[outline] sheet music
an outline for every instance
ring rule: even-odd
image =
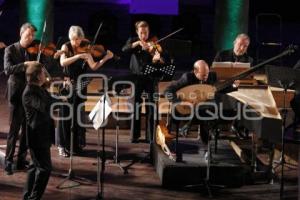
[[[93,127],[97,130],[100,128],[103,123],[107,118],[112,111],[111,105],[111,101],[107,94],[106,93],[105,108],[105,113],[103,113],[104,109],[104,95],[102,95],[100,99],[92,110],[89,115],[89,119],[93,122]],[[105,114],[105,119],[103,119],[103,114]]]
[[[212,68],[218,67],[219,68],[246,68],[244,69],[250,68],[250,63],[234,62],[213,62],[212,64]]]

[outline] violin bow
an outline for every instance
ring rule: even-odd
[[[179,32],[183,30],[185,28],[181,28],[171,33],[160,39],[156,41],[156,45],[157,44],[162,41],[166,39]]]
[[[97,32],[95,34],[92,42],[91,45],[92,46],[95,44],[101,29],[103,24],[103,22],[101,22],[98,27]],[[84,61],[82,65],[82,68],[83,70],[85,63],[86,65],[86,61]]]
[[[39,49],[37,57],[37,62],[41,63],[40,62],[40,61],[42,50],[42,43],[44,39],[45,31],[46,33],[47,21],[47,16],[44,21],[43,30],[39,46]],[[50,74],[46,68],[47,67],[43,66],[43,69],[47,77],[51,79],[51,75]]]
[[[101,29],[103,24],[103,22],[101,22],[98,28],[93,40],[91,45],[94,45],[95,44]]]
[[[39,46],[39,48],[37,57],[37,61],[40,62],[41,55],[42,49],[42,43],[44,39],[44,35],[46,31],[47,24],[46,20],[47,22],[47,18],[45,18],[44,25],[43,26],[43,30]]]

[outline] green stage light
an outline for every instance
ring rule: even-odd
[[[226,28],[224,34],[224,38],[222,42],[222,46],[227,49],[232,47],[232,43],[236,36],[241,32],[240,27],[242,22],[240,21],[242,14],[243,16],[242,10],[243,12],[242,6],[243,8],[243,1],[245,0],[230,0],[229,2],[228,0],[227,14],[228,17],[227,24],[224,25],[228,28]]]
[[[233,42],[236,36],[241,33],[247,33],[248,29],[248,22],[249,4],[249,0],[224,0],[220,1],[217,1],[216,10],[216,22],[215,26],[216,34],[216,46],[217,50],[229,49],[233,47]]]
[[[42,34],[43,30],[44,23],[46,16],[47,6],[49,1],[47,0],[27,0],[26,3],[26,17],[27,21],[33,24],[37,28],[36,37],[37,39],[41,39]]]

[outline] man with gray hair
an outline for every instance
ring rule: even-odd
[[[27,130],[26,135],[28,148],[31,156],[32,162],[27,172],[28,174],[24,189],[23,198],[25,200],[37,200],[41,199],[47,185],[52,169],[50,148],[54,141],[54,136],[55,132],[53,119],[51,117],[51,105],[53,100],[48,92],[43,87],[46,81],[46,77],[43,65],[37,62],[31,62],[26,69],[26,74],[27,84],[22,95],[22,101],[25,112]]]
[[[233,43],[233,49],[225,50],[218,52],[214,59],[214,62],[235,62],[250,63],[252,66],[253,62],[253,58],[250,57],[247,53],[248,48],[250,44],[250,39],[248,35],[244,33],[238,35],[237,36]]]
[[[9,76],[8,83],[8,98],[10,110],[10,127],[7,138],[7,146],[5,160],[6,165],[5,170],[8,175],[13,174],[12,170],[13,158],[15,150],[16,142],[20,128],[22,127],[20,138],[20,142],[19,149],[17,157],[17,162],[16,169],[25,169],[27,149],[26,145],[25,136],[25,129],[26,125],[24,111],[22,104],[22,94],[26,84],[25,75],[25,71],[26,65],[29,61],[29,56],[27,52],[26,53],[26,48],[30,46],[34,39],[36,29],[31,23],[26,23],[21,26],[20,31],[20,40],[17,42],[9,46],[5,49],[4,58],[4,67],[5,73]]]

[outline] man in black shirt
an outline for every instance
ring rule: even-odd
[[[131,73],[136,75],[136,79],[133,80],[135,85],[134,108],[134,115],[132,120],[131,129],[131,141],[136,144],[141,135],[141,115],[142,93],[144,92],[147,94],[145,99],[146,101],[146,141],[151,141],[153,136],[154,110],[154,101],[153,97],[154,89],[154,82],[152,78],[142,74],[144,68],[147,64],[158,63],[166,63],[166,56],[158,51],[152,51],[154,46],[150,45],[149,36],[149,26],[147,22],[143,21],[139,21],[135,23],[136,32],[139,37],[129,38],[124,46],[121,51],[126,52],[131,54],[130,65],[130,69]]]
[[[238,35],[237,36],[233,43],[233,49],[225,50],[218,52],[214,59],[214,62],[233,62],[250,63],[250,66],[254,65],[253,64],[253,58],[248,55],[247,52],[248,48],[250,44],[250,39],[248,35],[243,33],[242,33]],[[245,134],[241,133],[242,132],[240,131],[245,129],[237,123],[239,122],[237,120],[232,127],[233,131],[237,132],[240,136],[245,137]]]
[[[51,117],[51,111],[50,109],[52,100],[50,94],[41,86],[46,82],[46,78],[42,64],[35,62],[27,65],[26,74],[27,84],[23,92],[22,101],[24,107],[26,120],[26,135],[27,143],[30,153],[32,159],[32,163],[29,168],[27,181],[25,186],[23,200],[37,200],[41,199],[47,185],[52,168],[50,151],[50,147],[54,140],[55,135],[54,122]]]
[[[22,104],[22,93],[25,87],[25,65],[29,60],[29,56],[26,49],[33,42],[36,29],[31,23],[26,23],[21,26],[20,31],[20,41],[13,44],[9,46],[5,49],[4,58],[4,68],[6,75],[9,75],[8,84],[8,98],[10,110],[10,127],[9,132],[7,138],[7,146],[5,160],[6,165],[5,170],[9,176],[12,174],[12,168],[13,158],[15,150],[16,142],[20,128],[22,125],[22,130],[20,138],[20,144],[18,154],[17,165],[17,169],[24,169],[25,165],[25,161],[27,149],[26,147],[24,135],[25,135],[25,127],[24,112]]]
[[[253,62],[253,58],[250,57],[247,53],[248,48],[250,44],[250,40],[249,36],[243,33],[237,36],[233,43],[234,45],[233,49],[225,50],[218,52],[214,59],[214,62],[235,62],[250,63],[252,66]]]

